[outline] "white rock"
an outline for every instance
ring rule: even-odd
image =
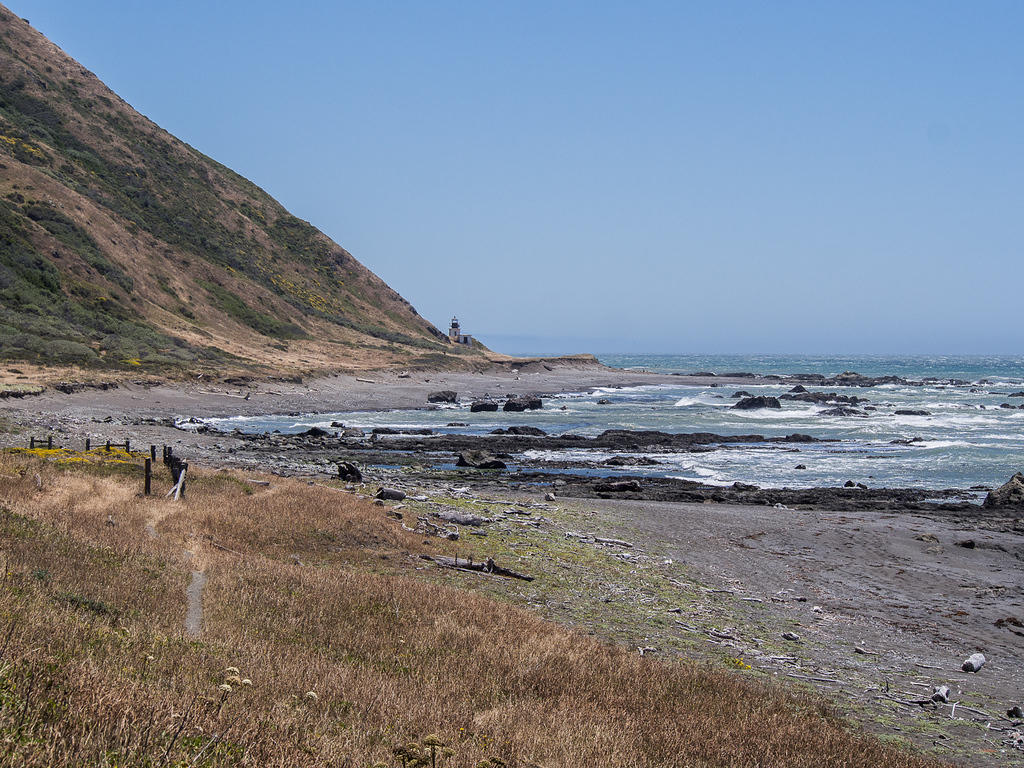
[[[977,673],[986,662],[986,657],[980,653],[974,653],[963,662],[961,669],[966,672]]]

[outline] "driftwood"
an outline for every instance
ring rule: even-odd
[[[532,581],[534,577],[522,574],[499,566],[490,558],[481,562],[470,559],[461,559],[457,557],[435,556],[423,554],[421,558],[435,563],[440,566],[461,570],[466,570],[528,581]]]
[[[598,544],[612,546],[631,548],[634,546],[632,543],[621,540],[610,538],[605,538],[595,537],[594,542]]]
[[[480,516],[454,511],[441,511],[433,513],[436,517],[445,522],[468,526],[478,526],[492,522],[492,519]]]

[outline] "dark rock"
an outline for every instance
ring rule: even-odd
[[[640,492],[642,489],[640,482],[636,480],[628,480],[624,481],[615,481],[598,483],[594,485],[594,490],[598,492]]]
[[[365,432],[359,428],[346,428],[340,432],[341,437],[346,438],[361,438],[365,436]]]
[[[499,403],[489,400],[479,400],[471,403],[470,408],[471,412],[485,412],[498,411],[499,407]]]
[[[327,437],[330,433],[321,428],[314,426],[298,434],[304,437],[320,438]]]
[[[798,384],[791,389],[788,393],[806,393],[808,390],[802,385]]]
[[[456,403],[458,399],[458,395],[456,391],[450,390],[440,390],[428,394],[427,399],[428,403]]]
[[[332,421],[331,423],[331,427],[334,428],[339,428],[344,429],[346,425],[342,422],[338,421]]]
[[[967,549],[975,549],[977,545],[975,540],[971,539],[968,539],[955,542],[956,546]]]
[[[597,401],[598,406],[599,405],[606,405],[611,404],[611,401],[607,399],[603,398]]]
[[[337,464],[339,480],[344,482],[361,483],[363,479],[361,472],[355,464],[345,461],[339,461]]]
[[[492,431],[490,434],[499,435],[515,435],[536,436],[540,437],[547,436],[546,432],[538,428],[530,426],[513,426],[506,429],[500,428]]]
[[[429,428],[417,428],[399,429],[388,427],[376,427],[372,429],[372,435],[433,435],[433,430]]]
[[[1024,391],[1017,391],[1019,392],[1014,392],[1007,395],[1009,397],[1024,397]]]
[[[734,482],[732,488],[737,491],[746,492],[751,492],[760,490],[760,488],[755,485],[742,483],[737,481],[738,482]]]
[[[379,500],[386,500],[401,501],[406,498],[406,492],[396,489],[380,487],[374,497]]]
[[[1024,474],[1018,472],[1004,485],[988,493],[983,503],[985,508],[1024,508]]]
[[[450,422],[445,426],[450,427],[465,427],[469,426],[468,423],[460,422]]]
[[[541,398],[530,395],[519,395],[517,396],[510,396],[505,403],[503,407],[503,411],[516,412],[520,412],[528,410],[542,409],[542,402]]]
[[[921,409],[898,409],[894,411],[895,415],[912,416],[928,416],[933,415],[929,411]]]
[[[848,488],[852,488],[856,487],[856,482],[855,484],[853,480],[849,480],[844,483],[844,487]]]
[[[825,416],[858,417],[868,417],[867,413],[861,410],[854,408],[840,406],[835,408],[823,410],[819,412],[819,415]]]
[[[482,450],[469,450],[461,452],[458,456],[457,466],[464,467],[469,467],[479,469],[505,469],[506,465],[503,461],[499,460],[490,453]]]
[[[799,433],[793,433],[786,436],[780,440],[776,439],[778,442],[795,443],[807,443],[820,442],[819,440],[810,435]]]
[[[745,410],[769,408],[777,409],[782,408],[778,398],[770,396],[759,396],[755,397],[747,397],[740,400],[731,407],[734,409],[740,409]]]
[[[740,390],[736,392],[730,397],[735,399],[744,398],[750,398],[754,396],[752,394],[744,390]]]
[[[658,461],[647,457],[623,456],[617,456],[604,460],[602,463],[609,466],[650,466],[660,464]]]
[[[795,466],[796,471],[797,470],[805,470],[807,469],[806,465],[802,464],[799,464]]]

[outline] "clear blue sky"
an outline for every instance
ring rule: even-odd
[[[1024,286],[1024,2],[443,2],[328,2],[72,0],[6,0],[7,4],[95,73],[145,116],[262,186],[297,215],[325,230],[441,327],[456,312],[466,329],[502,351],[819,352],[1023,353]]]

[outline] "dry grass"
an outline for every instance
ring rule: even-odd
[[[518,608],[416,578],[417,553],[443,547],[402,530],[376,507],[342,492],[275,477],[271,489],[252,488],[228,473],[198,473],[183,504],[137,496],[142,483],[116,470],[99,476],[96,465],[58,466],[25,455],[0,454],[0,566],[0,766],[356,766],[417,764],[393,749],[410,741],[429,758],[428,736],[448,745],[434,748],[437,765],[584,766],[918,766],[934,764],[850,731],[817,701],[788,694],[737,673],[645,658],[559,627]],[[203,636],[195,641],[183,635],[184,589],[195,561],[207,574]]]

